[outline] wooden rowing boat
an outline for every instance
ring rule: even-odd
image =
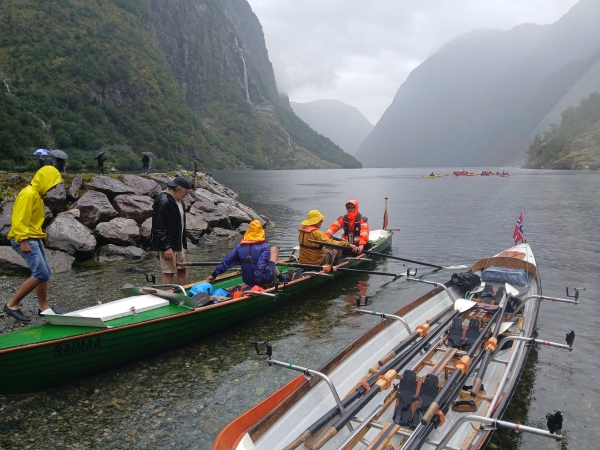
[[[437,287],[388,317],[398,319],[379,323],[335,356],[316,372],[268,357],[269,366],[275,365],[305,372],[226,426],[214,441],[213,450],[342,449],[394,450],[423,448],[480,449],[485,446],[495,427],[506,427],[559,439],[557,433],[500,421],[516,387],[528,354],[529,344],[536,342],[572,350],[574,332],[566,345],[533,339],[540,301],[546,298],[568,303],[578,303],[578,289],[574,300],[543,297],[536,261],[528,244],[523,243],[496,255],[476,262],[469,272],[479,275],[493,267],[520,271],[524,285],[512,285],[501,282],[484,282],[492,286],[480,292],[480,303],[461,299],[464,293],[451,280],[443,285],[409,276],[408,280],[433,284]],[[497,305],[482,303],[490,291],[502,298]],[[476,384],[480,372],[482,387],[471,394],[465,386]],[[480,430],[471,426],[485,423],[492,426]],[[429,398],[429,406],[422,404],[424,398]],[[416,379],[411,375],[407,369],[415,370]],[[476,299],[472,293],[466,293],[467,298]],[[398,348],[396,356],[389,351]],[[412,399],[403,406],[404,398]],[[487,361],[486,370],[479,372]],[[473,345],[467,350],[467,341]],[[491,337],[498,335],[496,343]]]
[[[220,298],[218,303],[198,308],[186,294],[193,285],[182,287],[185,293],[174,293],[155,288],[122,288],[125,298],[59,316],[47,315],[47,323],[28,327],[0,335],[0,394],[15,394],[40,390],[120,364],[181,345],[266,313],[323,284],[344,275],[342,269],[330,272],[305,272],[302,277],[285,284],[258,292],[252,292],[235,299]],[[383,251],[391,245],[393,232],[384,230],[371,231],[367,249]],[[242,285],[241,276],[223,276],[213,284],[215,289]],[[352,268],[371,261],[364,254],[339,264],[337,268]],[[279,261],[282,265],[291,262],[294,257]],[[281,265],[280,269],[283,273],[291,268]]]

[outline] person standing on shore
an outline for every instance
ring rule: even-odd
[[[149,172],[150,157],[147,155],[143,155],[142,160],[143,169],[142,172],[144,174],[148,174]]]
[[[21,190],[15,201],[11,218],[11,228],[8,235],[12,248],[25,260],[32,274],[18,289],[12,298],[4,307],[3,311],[19,321],[30,322],[31,318],[25,315],[20,309],[20,301],[35,289],[39,305],[38,315],[50,308],[47,298],[47,284],[50,278],[50,269],[47,262],[42,241],[47,235],[41,230],[45,217],[44,204],[42,197],[62,182],[62,177],[56,168],[52,166],[44,166],[36,172],[29,186]],[[53,313],[60,314],[55,308]]]
[[[167,190],[157,195],[153,205],[153,211],[151,235],[151,249],[156,251],[160,262],[163,275],[163,284],[172,284],[175,273],[177,276],[177,285],[187,285],[187,273],[185,267],[176,267],[181,263],[186,262],[184,251],[187,247],[186,231],[185,208],[182,201],[187,195],[192,186],[186,178],[179,176],[167,183]]]
[[[107,158],[102,154],[97,158],[98,172],[100,175],[104,175],[104,162],[105,162]]]

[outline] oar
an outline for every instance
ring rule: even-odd
[[[360,273],[375,275],[388,276],[396,278],[406,275],[404,273],[398,274],[387,272],[370,271],[357,269],[346,268],[328,265],[315,265],[296,263],[278,263],[278,265],[286,267],[294,267],[312,270],[322,271],[327,273],[339,271],[343,272]]]
[[[372,387],[367,393],[363,386],[359,386],[356,391],[345,399],[353,401],[359,399],[356,403],[346,410],[346,412],[311,446],[311,450],[317,450],[321,448],[332,438],[367,404],[380,392],[388,388],[391,382],[404,367],[407,364],[412,360],[433,340],[446,330],[454,318],[460,315],[475,305],[474,301],[473,305],[463,304],[455,304],[455,312],[436,327],[434,331],[430,333],[413,346],[405,351],[383,367],[366,381]],[[295,448],[316,432],[340,411],[335,407],[335,413],[331,415],[331,411],[310,427],[295,441],[288,448]],[[318,429],[314,426],[320,423]]]
[[[337,244],[335,244],[323,241],[308,239],[308,242],[321,245],[338,249],[346,250],[350,250],[350,248],[351,247]]]
[[[409,259],[388,255],[387,254],[370,251],[365,251],[366,254],[371,255],[397,260],[407,262],[413,263],[425,266],[433,267],[439,269],[445,269],[454,270],[466,268],[469,266],[463,265],[445,266],[437,265]]]
[[[505,295],[501,301],[500,309],[501,309],[500,317],[495,326],[492,335],[484,345],[484,355],[473,383],[470,393],[471,397],[476,397],[480,389],[488,366],[492,356],[497,347],[497,339],[503,324],[502,320],[508,301],[509,295],[518,295],[519,291],[509,284],[505,282]]]
[[[177,263],[177,266],[183,266],[181,267],[190,266],[194,267],[209,266],[216,266],[221,263],[219,262],[183,262]]]

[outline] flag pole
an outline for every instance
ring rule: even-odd
[[[388,199],[389,198],[385,197],[385,207],[383,219],[383,230],[386,230],[388,225]]]

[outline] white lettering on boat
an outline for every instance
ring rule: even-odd
[[[83,339],[72,342],[68,342],[63,344],[59,344],[55,346],[54,353],[54,357],[58,357],[85,352],[96,350],[101,348],[101,343],[100,338],[94,339]]]

